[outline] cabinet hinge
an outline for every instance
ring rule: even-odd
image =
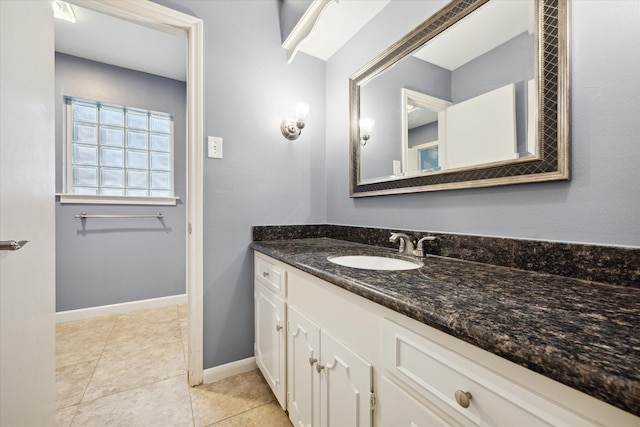
[[[370,410],[373,411],[375,410],[377,399],[375,392],[371,392],[370,395]]]
[[[290,330],[290,322],[288,321],[286,322],[287,326],[287,332],[291,331]]]
[[[287,392],[287,402],[290,402],[291,400],[291,393],[289,392]]]

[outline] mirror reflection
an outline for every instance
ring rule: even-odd
[[[366,145],[359,148],[360,162],[360,182],[365,183],[470,169],[538,157],[536,128],[538,111],[536,76],[535,0],[517,1],[491,0],[379,74],[360,85],[360,117],[372,118],[376,125]]]

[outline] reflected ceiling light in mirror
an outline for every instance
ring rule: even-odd
[[[281,131],[284,137],[289,140],[293,140],[297,139],[300,135],[302,130],[305,126],[309,110],[309,104],[300,102],[296,104],[295,113],[295,119],[287,118],[282,122],[281,127]]]
[[[375,122],[373,118],[367,117],[362,117],[359,122],[360,134],[361,146],[365,146],[368,140],[370,139],[372,131],[374,127]]]
[[[52,4],[54,12],[54,17],[60,19],[74,23],[76,22],[76,18],[71,5],[64,1],[54,0],[56,1],[52,1]]]

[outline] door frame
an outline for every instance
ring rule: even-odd
[[[202,384],[203,380],[203,152],[202,148],[203,134],[203,20],[149,1],[123,0],[108,2],[101,0],[69,0],[70,3],[166,32],[177,34],[186,35],[187,45],[187,124],[187,190],[186,213],[186,285],[188,305],[188,355],[187,359],[188,381],[191,386]]]

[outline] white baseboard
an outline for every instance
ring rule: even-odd
[[[64,311],[56,313],[56,323],[79,320],[124,313],[140,310],[187,303],[187,294],[170,296],[144,300],[128,302],[124,303],[73,310]]]
[[[251,371],[257,368],[255,357],[251,357],[244,359],[211,368],[205,369],[203,373],[203,383],[212,383],[231,376]]]

